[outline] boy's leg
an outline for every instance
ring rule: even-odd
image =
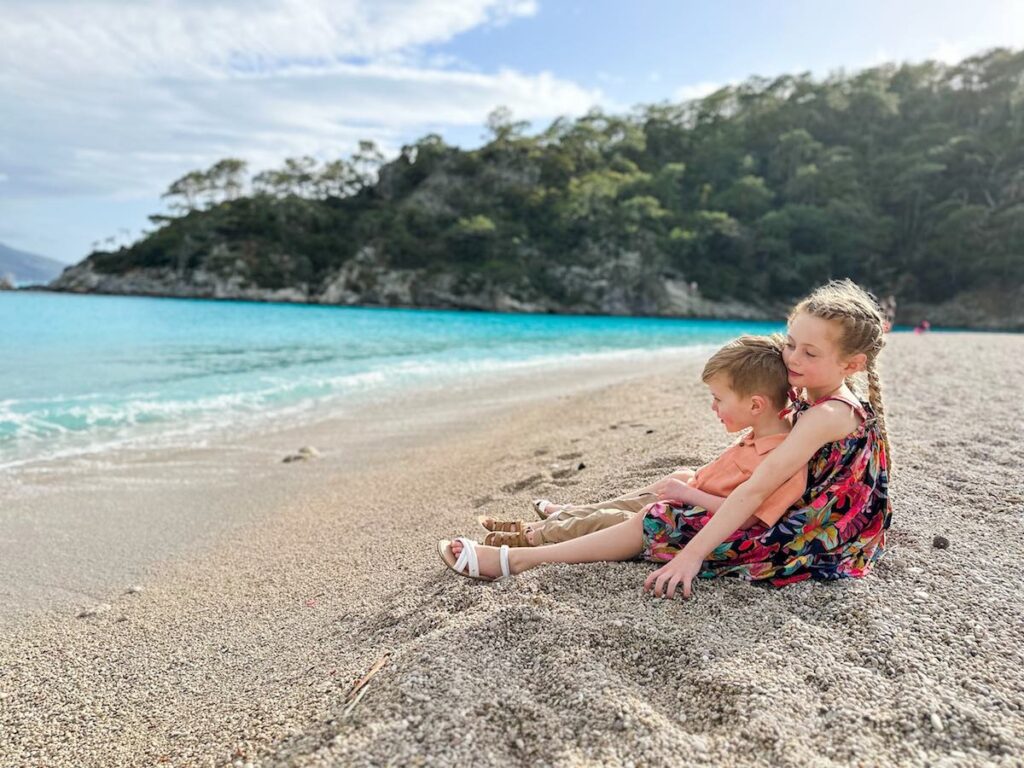
[[[652,493],[643,489],[610,500],[584,505],[570,505],[563,508],[550,522],[560,519],[579,518],[586,518],[601,510],[614,509],[635,512],[653,501],[657,501],[657,497]],[[546,525],[548,521],[545,521],[539,525]]]
[[[601,503],[607,506],[591,505],[579,506],[568,509],[549,520],[529,524],[527,531],[527,539],[534,545],[558,543],[609,527],[630,518],[650,503],[658,499],[652,494],[644,493],[633,498],[623,497]]]
[[[559,516],[585,517],[598,510],[612,508],[636,511],[635,502],[643,500],[642,506],[657,500],[654,490],[658,484],[668,479],[675,479],[686,482],[694,476],[695,472],[689,468],[683,467],[674,471],[668,475],[648,485],[629,492],[615,498],[591,504],[575,505],[562,505]]]
[[[645,494],[636,498],[621,498],[593,505],[577,506],[566,509],[546,521],[522,521],[526,538],[530,546],[561,542],[612,526],[630,518],[645,506],[657,500],[653,494]]]
[[[528,538],[535,546],[563,542],[616,525],[632,518],[645,505],[638,501],[618,502],[620,508],[597,509],[584,516],[574,516],[546,521],[531,527]]]

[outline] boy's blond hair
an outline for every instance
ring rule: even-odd
[[[788,372],[781,356],[785,339],[780,333],[768,336],[754,335],[744,335],[728,343],[711,356],[704,368],[701,379],[706,383],[715,376],[724,375],[728,378],[730,388],[741,397],[760,395],[767,397],[773,405],[781,409],[787,405],[789,387]]]

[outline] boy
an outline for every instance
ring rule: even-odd
[[[485,517],[478,519],[490,532],[483,543],[491,545],[532,546],[561,542],[623,522],[658,500],[702,507],[713,513],[736,487],[746,480],[769,452],[783,441],[791,428],[790,422],[777,416],[786,405],[789,387],[787,370],[781,355],[784,338],[777,334],[772,336],[743,336],[723,346],[706,363],[701,378],[712,394],[712,408],[729,433],[750,429],[739,441],[724,451],[718,458],[694,471],[683,467],[649,486],[611,500],[589,505],[553,505],[545,501],[536,501],[535,506],[547,518],[541,522],[497,522]],[[766,500],[741,527],[746,528],[759,524],[769,527],[777,522],[789,508],[801,499],[806,489],[807,473],[805,468],[792,476]]]

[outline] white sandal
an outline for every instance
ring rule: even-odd
[[[494,578],[480,575],[478,557],[475,549],[478,543],[466,537],[458,537],[454,540],[461,542],[463,546],[462,551],[454,562],[449,559],[448,553],[453,554],[451,548],[452,540],[439,540],[438,545],[438,553],[442,560],[448,568],[465,577],[488,582],[496,582],[511,577],[509,562],[509,545],[501,545],[499,552],[499,560],[502,573],[502,577]]]

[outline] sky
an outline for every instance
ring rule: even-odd
[[[624,114],[637,104],[694,99],[754,75],[851,72],[886,62],[938,60],[950,63],[994,47],[1024,48],[1024,3],[1019,0],[860,0],[856,4],[800,0],[630,0],[245,0],[0,0],[0,243],[72,264],[99,245],[131,243],[150,226],[146,216],[168,210],[160,195],[180,176],[230,156],[246,160],[253,172],[279,166],[286,157],[309,155],[324,160],[350,155],[360,139],[372,139],[390,156],[430,131],[450,142],[470,149],[483,143],[487,113],[501,105],[539,131],[559,116],[577,117],[593,107]]]

